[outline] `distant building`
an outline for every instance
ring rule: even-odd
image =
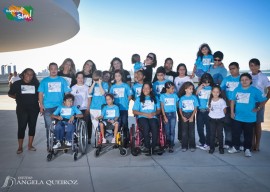
[[[16,65],[13,65],[13,72],[18,71],[16,69]]]
[[[1,75],[5,75],[5,66],[3,64],[1,67]]]
[[[11,66],[7,66],[7,71],[9,75],[11,72]]]

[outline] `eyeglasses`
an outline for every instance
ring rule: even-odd
[[[214,59],[214,61],[216,61],[220,62],[222,60],[218,59]]]
[[[67,102],[73,102],[73,100],[71,99],[66,99]]]
[[[152,56],[148,56],[146,57],[153,61],[155,59],[151,57]]]

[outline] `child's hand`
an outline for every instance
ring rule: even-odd
[[[64,119],[60,116],[59,116],[56,118],[60,121]]]
[[[71,116],[71,117],[68,122],[68,123],[72,123],[74,120],[74,116]]]
[[[182,116],[182,120],[185,122],[189,121],[188,120],[186,117]]]
[[[164,119],[164,123],[168,123],[168,119],[165,114]]]
[[[231,113],[231,118],[234,119],[235,119],[235,113],[233,113],[235,112]]]

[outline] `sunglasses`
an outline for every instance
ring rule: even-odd
[[[218,59],[214,59],[214,61],[216,61],[220,62],[222,60]]]
[[[155,59],[151,57],[152,56],[148,56],[146,57],[153,61]]]

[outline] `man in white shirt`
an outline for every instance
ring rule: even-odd
[[[17,81],[21,79],[18,75],[16,71],[14,71],[14,73],[12,77],[9,82],[9,86],[10,86],[16,81]]]

